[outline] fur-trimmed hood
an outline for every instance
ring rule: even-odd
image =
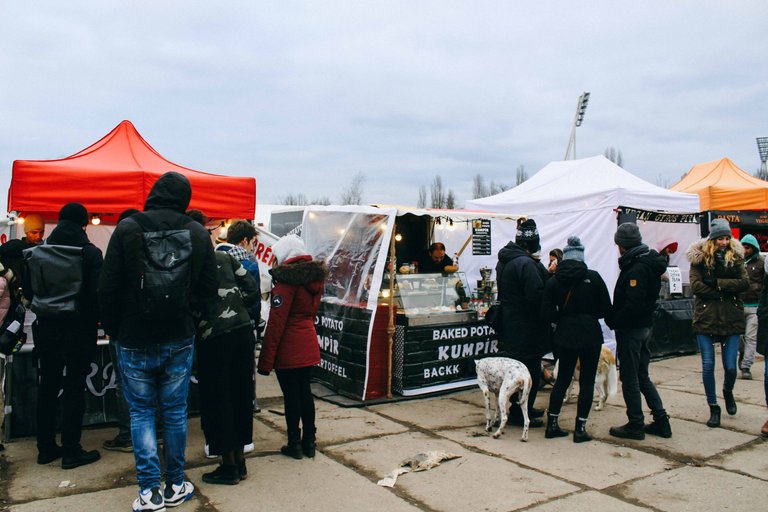
[[[314,261],[310,255],[303,255],[288,260],[283,264],[279,265],[269,271],[275,281],[291,285],[306,286],[317,282],[320,287],[328,275],[328,269],[325,263],[321,261]]]
[[[702,239],[691,244],[686,252],[686,257],[692,265],[699,265],[704,263],[704,245],[707,243],[708,239]],[[730,242],[730,248],[734,253],[735,257],[734,261],[734,265],[743,264],[745,252],[742,244],[736,239],[731,237]]]

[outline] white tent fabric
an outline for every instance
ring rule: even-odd
[[[551,249],[564,247],[569,236],[573,234],[579,235],[585,248],[585,259],[590,268],[598,271],[604,279],[611,293],[619,272],[617,260],[619,254],[613,240],[617,225],[616,207],[624,206],[647,210],[681,213],[699,212],[699,196],[667,190],[644,181],[600,155],[584,159],[552,162],[517,187],[490,197],[468,201],[465,207],[503,213],[512,212],[522,213],[534,219],[540,232],[543,263],[547,261],[547,254]],[[689,240],[680,240],[681,253],[696,237],[696,226],[691,224]]]

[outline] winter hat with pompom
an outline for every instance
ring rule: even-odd
[[[579,237],[575,235],[571,235],[567,240],[567,244],[563,250],[563,260],[576,260],[584,262],[584,248]]]

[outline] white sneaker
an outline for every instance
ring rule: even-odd
[[[204,453],[206,458],[211,459],[215,459],[219,456],[215,455],[211,455],[209,451],[209,445],[207,444],[205,444],[204,449]]]
[[[254,451],[255,447],[254,443],[250,443],[246,445],[244,445],[244,449],[243,452],[245,453],[249,453]]]
[[[175,507],[183,503],[193,497],[194,493],[194,488],[193,484],[185,480],[182,484],[166,484],[164,491],[164,499],[166,507]]]
[[[151,511],[154,512],[164,512],[166,509],[163,495],[160,492],[159,488],[154,488],[140,491],[139,496],[133,503],[133,512]]]

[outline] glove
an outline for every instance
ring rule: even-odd
[[[702,281],[704,284],[716,290],[718,288],[717,279],[712,276],[708,276],[704,278],[703,277]]]
[[[270,375],[270,372],[265,370],[259,369],[258,368],[257,372],[259,375],[268,376]]]

